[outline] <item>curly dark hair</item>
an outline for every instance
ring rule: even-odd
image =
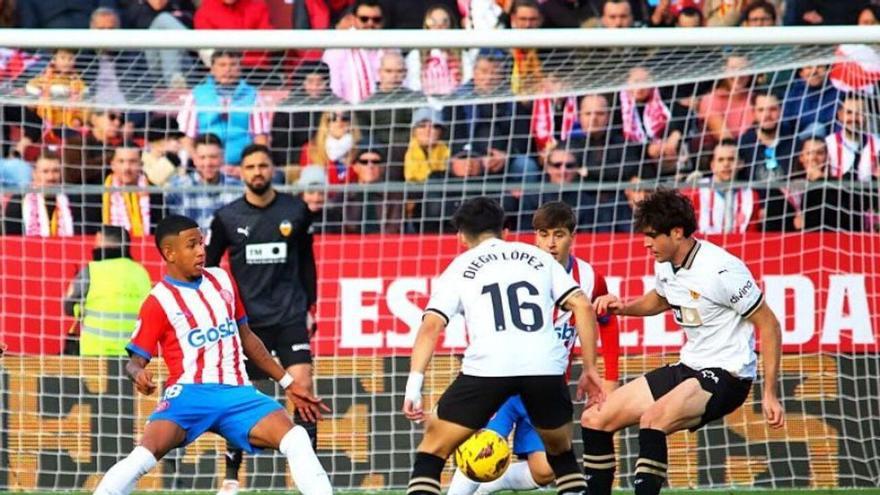
[[[697,225],[696,216],[692,202],[677,190],[659,189],[636,204],[636,210],[634,214],[634,227],[637,232],[643,232],[650,229],[658,233],[669,235],[672,229],[678,227],[682,228],[685,237],[689,237],[696,231]]]

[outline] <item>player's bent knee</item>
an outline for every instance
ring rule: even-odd
[[[611,431],[609,421],[596,407],[585,410],[582,414],[580,423],[582,427],[600,431]]]
[[[644,429],[649,428],[663,431],[667,431],[671,423],[669,413],[663,406],[659,406],[655,404],[643,413],[639,422],[640,428]]]

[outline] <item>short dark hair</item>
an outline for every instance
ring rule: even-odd
[[[516,14],[516,13],[519,8],[529,8],[537,10],[541,12],[539,3],[535,0],[514,0],[512,4],[509,12],[511,16]]]
[[[258,153],[264,153],[269,156],[271,162],[271,151],[269,147],[262,144],[252,143],[244,148],[241,153],[240,160],[242,162],[249,156]]]
[[[772,91],[766,90],[757,90],[752,92],[750,96],[750,103],[753,107],[755,105],[758,98],[765,97],[770,97],[775,98],[781,106],[782,99],[779,95]]]
[[[223,143],[221,139],[215,134],[211,133],[205,133],[203,134],[199,134],[195,139],[193,144],[194,148],[200,145],[215,145],[223,149]]]
[[[696,216],[692,202],[677,190],[663,189],[658,189],[636,204],[636,210],[634,214],[634,227],[637,232],[642,232],[648,229],[652,229],[658,233],[669,235],[673,228],[682,228],[685,237],[689,237],[696,231],[697,225]]]
[[[109,242],[122,247],[126,247],[129,243],[129,235],[125,228],[120,226],[106,225],[102,225],[99,232],[100,232],[103,238],[104,242]]]
[[[500,237],[504,228],[505,214],[501,206],[496,200],[481,196],[465,200],[456,211],[452,218],[452,223],[455,228],[469,238],[475,238],[485,233],[492,233]]]
[[[356,15],[357,11],[359,7],[364,6],[372,8],[378,8],[382,10],[384,15],[383,5],[380,0],[356,0],[352,8],[351,12]]]
[[[538,208],[533,216],[532,224],[533,230],[549,230],[559,228],[564,228],[573,233],[575,230],[577,222],[573,209],[566,203],[561,201],[554,201],[545,203]]]
[[[240,51],[224,49],[217,49],[212,52],[210,60],[212,65],[218,59],[222,57],[229,57],[237,59],[242,59],[242,54]]]
[[[160,253],[163,257],[161,245],[165,238],[172,236],[178,235],[180,232],[194,228],[199,228],[198,223],[188,217],[181,215],[167,215],[158,224],[156,228],[155,239],[156,246]]]
[[[742,11],[742,15],[740,19],[740,24],[741,24],[747,21],[750,13],[756,10],[763,10],[769,14],[775,24],[777,20],[777,12],[775,6],[765,0],[754,0]]]
[[[700,21],[700,25],[704,25],[704,17],[703,13],[699,8],[693,7],[684,7],[677,15],[676,19],[683,16],[690,17],[698,17]]]

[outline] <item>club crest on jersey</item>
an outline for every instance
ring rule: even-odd
[[[288,220],[283,220],[279,225],[279,230],[283,237],[289,237],[292,232],[292,223]]]
[[[690,294],[693,300],[697,300],[700,298],[700,294],[698,292],[691,290],[690,289]]]
[[[231,291],[224,289],[220,291],[220,295],[223,300],[228,304],[232,305],[234,301],[234,297]]]

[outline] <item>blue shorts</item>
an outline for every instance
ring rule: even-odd
[[[515,429],[513,447],[514,454],[518,456],[526,456],[534,452],[544,452],[545,448],[541,439],[531,422],[520,396],[516,395],[507,400],[490,420],[486,428],[495,432],[506,438]]]
[[[167,388],[155,411],[149,416],[148,421],[165,420],[174,422],[186,432],[186,438],[181,447],[191,443],[207,431],[217,433],[234,445],[250,453],[259,451],[249,443],[249,432],[258,422],[270,413],[283,409],[279,403],[251,386],[239,386],[215,384],[176,384]]]

